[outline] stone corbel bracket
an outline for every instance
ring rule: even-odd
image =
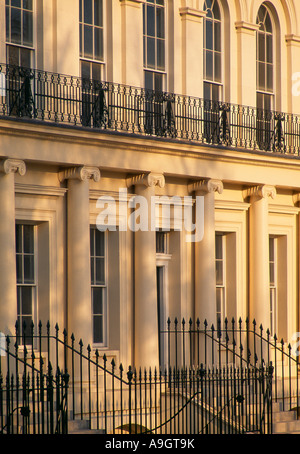
[[[300,193],[296,193],[294,194],[293,195],[293,203],[296,205],[299,201],[300,203]]]
[[[259,186],[254,186],[246,189],[243,194],[245,198],[253,196],[256,197],[263,198],[267,198],[269,197],[273,199],[275,198],[277,193],[276,188],[275,186],[267,185],[257,185]]]
[[[19,173],[22,176],[24,176],[26,172],[26,165],[24,161],[23,160],[13,159],[4,159],[0,164],[0,172],[7,174],[15,173]]]
[[[165,185],[165,178],[163,174],[155,173],[151,172],[147,174],[141,174],[137,175],[127,178],[126,182],[128,188],[135,185],[143,185],[147,187],[160,186],[158,187],[163,188]]]
[[[59,173],[59,179],[61,183],[65,180],[72,179],[76,179],[82,181],[93,179],[96,182],[100,181],[101,175],[99,168],[95,167],[83,166],[79,167],[77,167],[69,168],[60,172]]]
[[[203,179],[188,185],[188,190],[190,193],[195,192],[199,192],[204,194],[204,195],[208,193],[217,192],[222,195],[223,189],[223,183],[221,180],[213,179]]]

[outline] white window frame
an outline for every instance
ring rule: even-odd
[[[278,332],[277,329],[278,299],[277,297],[278,293],[278,277],[277,279],[278,271],[278,261],[277,242],[277,238],[271,234],[269,237],[269,275],[270,281],[269,279],[270,285],[270,325],[269,330],[270,328],[271,336]],[[273,261],[271,261],[270,239],[273,243]],[[273,268],[274,278],[274,282],[271,282],[271,265]]]
[[[163,8],[164,8],[164,70],[157,68],[157,61],[155,61],[155,68],[147,67],[147,57],[146,46],[145,42],[148,35],[144,33],[144,28],[143,31],[143,61],[144,79],[145,83],[145,74],[146,72],[154,74],[156,73],[162,75],[162,90],[165,91],[167,90],[167,84],[168,64],[167,41],[168,34],[167,23],[168,25],[167,17],[168,13],[167,4],[167,0],[165,0]],[[143,24],[145,19],[144,16],[144,11],[147,7],[147,0],[143,4]],[[157,39],[156,32],[154,38],[156,43]],[[157,3],[154,3],[155,8]],[[155,27],[156,30],[156,24]]]
[[[31,53],[31,68],[35,68],[36,64],[36,51],[35,53],[37,38],[37,34],[36,19],[37,15],[36,14],[37,10],[36,5],[36,0],[32,0],[32,8],[33,14],[32,25],[33,29],[32,31],[33,39],[32,46],[21,43],[15,43],[11,41],[10,36],[7,40],[6,33],[6,29],[5,32],[6,54],[6,60],[8,64],[7,58],[8,56],[7,52],[7,48],[8,46],[12,46],[16,47],[20,49],[27,49],[32,52]],[[5,29],[7,25],[6,22],[6,18],[5,20]],[[23,7],[19,9],[23,10]],[[5,8],[6,10],[6,6],[5,4]],[[22,31],[21,29],[21,33],[22,35]]]
[[[210,93],[212,88],[211,86],[214,85],[218,87],[219,92],[217,101],[221,102],[223,98],[224,82],[224,59],[223,34],[224,20],[222,12],[222,8],[219,1],[215,0],[217,2],[220,12],[220,21],[217,19],[213,19],[213,21],[220,22],[220,35],[221,43],[220,42],[221,47],[220,54],[221,74],[220,81],[216,81],[214,75],[212,79],[208,79],[206,76],[206,63],[205,59],[206,53],[206,31],[205,24],[208,19],[204,18],[203,29],[203,98],[204,96],[204,84],[210,85]],[[213,74],[215,65],[213,61]],[[215,52],[213,49],[213,56]],[[203,5],[205,1],[203,0]],[[210,100],[211,99],[213,101],[211,96]],[[213,36],[214,38],[214,31]]]
[[[226,238],[224,232],[216,232],[215,237],[221,237],[221,242],[222,258],[218,260],[215,256],[216,267],[217,269],[217,262],[222,262],[222,274],[221,278],[222,282],[218,284],[216,278],[216,314],[217,330],[220,326],[221,330],[227,313],[226,300]],[[220,311],[217,310],[217,294],[219,291],[221,299],[220,306]],[[220,319],[220,324],[218,323]]]
[[[102,42],[103,52],[102,59],[98,59],[93,55],[93,57],[84,57],[84,33],[82,32],[81,40],[83,41],[78,45],[82,46],[82,54],[79,55],[80,59],[80,72],[81,70],[81,62],[84,62],[90,64],[90,69],[92,64],[98,64],[101,68],[101,81],[106,81],[106,37],[105,33],[106,27],[106,2],[107,1],[103,0],[102,5],[102,16],[103,20],[102,27],[95,26],[98,28],[102,28]],[[84,21],[79,22],[79,29],[84,28]],[[84,0],[78,0],[82,3],[82,7],[84,4]],[[92,26],[94,31],[95,24],[93,24]],[[82,15],[84,11],[84,8],[82,8]],[[93,45],[93,53],[94,55],[94,43]],[[80,38],[80,31],[79,33],[79,40]],[[93,38],[93,44],[94,42],[94,36]]]
[[[17,220],[16,225],[20,225],[22,226],[27,225],[31,225],[33,228],[33,245],[34,249],[33,253],[34,261],[34,282],[29,284],[16,282],[17,295],[18,293],[18,288],[23,287],[28,287],[32,288],[32,312],[31,316],[35,327],[37,326],[38,316],[38,251],[37,230],[37,226],[30,223],[23,222]],[[23,340],[23,323],[22,320],[19,324],[19,333],[20,337],[19,340],[20,346],[24,347]],[[17,310],[17,318],[18,320],[23,318],[24,314],[18,312],[18,307]],[[15,256],[17,260],[17,255],[24,257],[24,253],[23,249],[21,253],[17,253],[17,250]],[[22,234],[22,242],[23,240],[23,232]],[[24,272],[24,268],[22,265],[22,269]]]
[[[90,225],[90,233],[93,231],[97,231],[104,235],[104,284],[92,284],[92,276],[91,279],[91,307],[92,331],[93,345],[97,347],[107,347],[108,339],[108,328],[107,326],[108,320],[107,311],[108,313],[107,307],[108,295],[107,297],[108,289],[108,277],[107,279],[108,273],[108,249],[107,232],[102,232],[98,230],[96,226]],[[93,296],[92,294],[93,288],[102,288],[102,299],[103,308],[102,320],[103,338],[103,342],[94,342],[94,317],[95,316],[100,314],[94,314],[93,307]],[[98,256],[93,256],[92,257],[90,253],[90,259]]]

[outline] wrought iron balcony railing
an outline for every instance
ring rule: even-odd
[[[292,157],[300,155],[300,116],[228,103],[216,102],[194,97],[156,91],[113,83],[92,80],[2,64],[0,68],[0,117],[22,117],[60,124],[67,124],[76,126],[165,138],[194,141],[205,144],[284,154]]]

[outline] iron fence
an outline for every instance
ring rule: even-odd
[[[0,67],[0,117],[15,117],[90,128],[101,130],[193,141],[200,143],[274,153],[281,153],[291,156],[299,156],[300,142],[300,125],[299,116],[291,114],[228,103],[212,101],[195,97],[106,82],[3,64]]]
[[[251,324],[248,318],[244,321],[240,318],[237,322],[233,317],[230,322],[226,317],[222,325],[219,321],[216,327],[212,324],[209,328],[206,319],[202,324],[198,318],[195,323],[191,318],[187,323],[184,318],[180,322],[176,317],[173,322],[168,318],[166,329],[161,332],[160,341],[165,351],[167,367],[198,367],[202,363],[206,367],[247,367],[256,369],[263,366],[267,367],[272,364],[274,369],[273,380],[273,395],[275,402],[282,402],[282,410],[299,408],[299,358],[298,343],[292,345],[277,337],[276,333],[272,334],[268,329],[264,330],[262,324],[258,327],[255,319]]]
[[[151,369],[138,369],[116,365],[115,358],[102,357],[97,350],[92,350],[90,345],[84,346],[82,340],[76,341],[73,333],[69,338],[65,329],[61,335],[57,324],[53,330],[48,322],[44,333],[41,322],[36,328],[33,324],[29,328],[23,325],[22,331],[16,323],[16,336],[6,336],[5,356],[0,357],[0,433],[68,433],[69,421],[87,421],[90,429],[95,429],[105,434],[111,433],[132,434],[138,433],[171,434],[272,433],[272,381],[273,369],[271,365],[256,367],[229,365],[225,367],[206,367],[202,364],[196,367],[174,367]]]

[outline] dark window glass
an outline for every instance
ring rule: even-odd
[[[21,44],[21,10],[11,8],[11,42],[14,43]]]
[[[33,42],[33,19],[32,12],[24,11],[23,12],[23,44],[25,45],[32,46]]]
[[[85,25],[84,28],[84,57],[89,58],[93,58],[93,27]]]
[[[93,15],[92,4],[92,0],[84,0],[84,23],[93,25]]]

